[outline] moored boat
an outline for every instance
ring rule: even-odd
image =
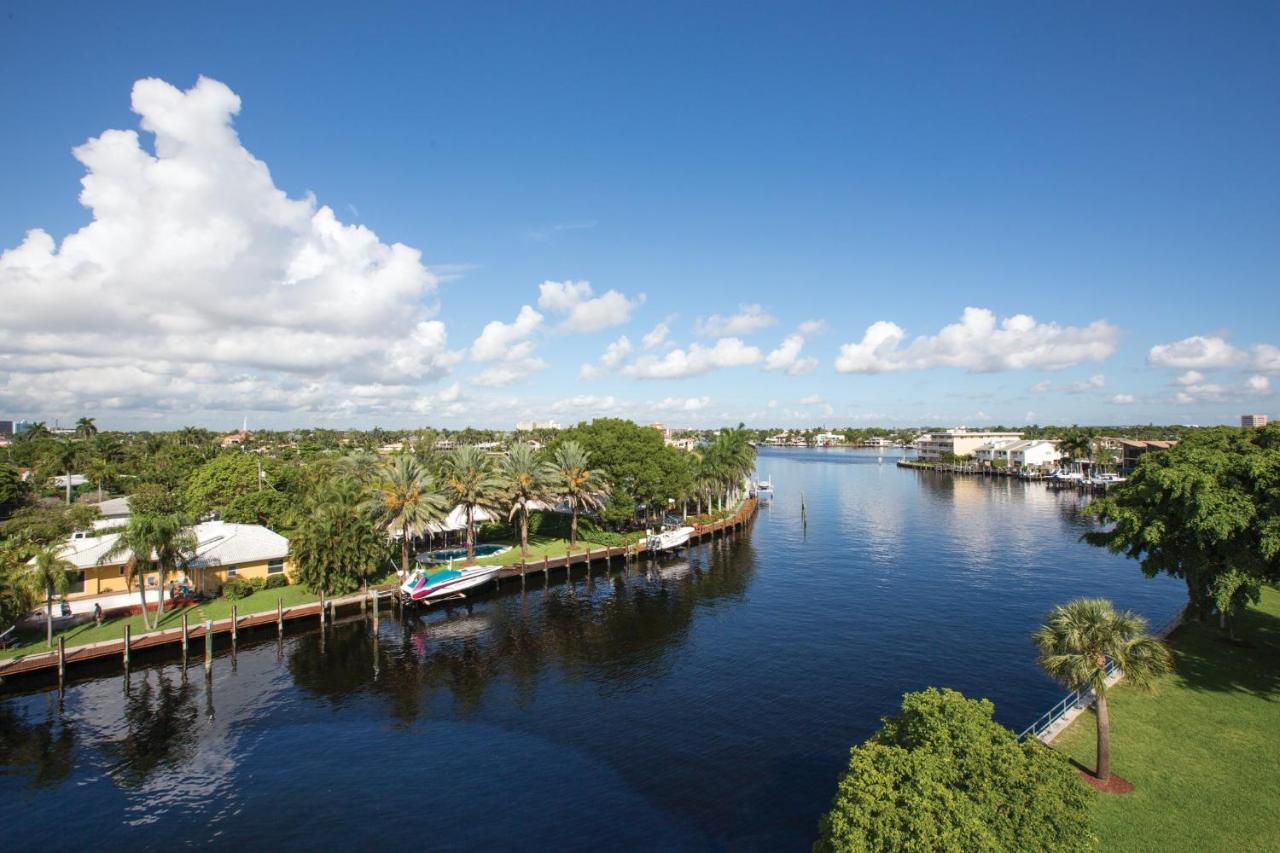
[[[663,552],[672,551],[685,546],[695,529],[690,526],[677,526],[669,525],[658,532],[652,529],[646,530],[646,546],[650,552]]]
[[[497,566],[477,566],[455,569],[451,567],[432,569],[420,568],[411,573],[408,579],[400,587],[401,596],[407,601],[418,602],[426,602],[459,595],[472,588],[493,579],[501,567]]]

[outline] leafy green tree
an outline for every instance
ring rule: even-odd
[[[452,451],[443,459],[443,492],[453,504],[463,507],[466,520],[467,563],[474,562],[475,532],[475,516],[480,511],[497,515],[503,495],[503,482],[496,472],[492,458],[484,452],[472,446],[463,446]]]
[[[37,600],[37,595],[30,582],[30,568],[27,563],[31,553],[27,541],[16,536],[0,537],[0,630],[4,630],[29,613]]]
[[[367,505],[376,523],[389,532],[400,533],[401,573],[408,576],[410,568],[410,539],[430,530],[430,524],[441,522],[447,514],[450,507],[435,476],[412,456],[402,452],[383,465],[373,485]]]
[[[77,420],[75,430],[75,434],[78,438],[86,440],[91,439],[99,432],[98,428],[95,423],[95,419],[90,417],[82,417]]]
[[[1126,482],[1109,490],[1107,496],[1092,503],[1087,510],[1110,527],[1085,534],[1085,541],[1138,560],[1144,573],[1151,577],[1165,573],[1185,580],[1191,611],[1204,620],[1216,610],[1225,616],[1257,596],[1261,583],[1280,581],[1280,425],[1272,424],[1262,429],[1217,428],[1195,431],[1170,449],[1145,454]]]
[[[77,570],[74,564],[62,557],[63,545],[59,543],[36,546],[33,550],[28,581],[36,592],[43,595],[45,600],[47,644],[52,649],[52,605],[55,595],[66,594],[71,582],[70,574]]]
[[[223,520],[235,523],[263,525],[276,530],[289,529],[294,525],[296,513],[293,498],[274,489],[265,489],[261,491],[248,492],[232,499],[221,516]]]
[[[75,531],[91,529],[94,521],[101,515],[96,507],[82,504],[53,506],[25,506],[16,511],[4,527],[4,535],[38,545],[61,544]]]
[[[1097,748],[1095,776],[1105,783],[1110,777],[1110,733],[1106,678],[1108,661],[1114,661],[1130,684],[1148,687],[1156,677],[1169,671],[1171,664],[1169,653],[1163,643],[1145,633],[1147,621],[1132,612],[1117,612],[1111,602],[1101,599],[1082,598],[1054,608],[1048,614],[1044,625],[1032,635],[1040,651],[1040,666],[1053,678],[1071,689],[1092,689],[1096,700]]]
[[[138,583],[144,625],[148,628],[158,627],[164,611],[164,587],[169,574],[188,565],[195,556],[198,543],[194,532],[181,515],[140,514],[134,511],[117,535],[114,543],[99,559],[99,564],[105,564],[124,556],[127,579]],[[153,569],[157,572],[157,605],[154,622],[149,621],[145,594],[147,573]]]
[[[883,728],[860,746],[851,749],[848,768],[840,780],[832,808],[820,821],[816,851],[927,851],[1086,850],[1098,844],[1089,824],[1090,791],[1082,784],[1066,759],[1036,742],[1019,743],[1014,733],[993,721],[994,706],[987,700],[972,700],[953,690],[931,688],[904,695],[900,714],[883,719]]]
[[[162,484],[156,483],[142,483],[135,487],[128,499],[129,509],[132,514],[151,515],[171,515],[180,513],[182,509],[179,497],[171,490]]]
[[[385,533],[377,528],[365,510],[357,485],[344,478],[335,478],[314,490],[307,498],[299,524],[290,538],[290,557],[295,566],[298,581],[311,590],[328,595],[350,593],[377,573],[382,562],[390,557]]]
[[[594,509],[602,506],[611,488],[599,471],[591,467],[591,454],[575,441],[567,441],[557,446],[552,457],[552,464],[556,471],[557,481],[556,490],[569,504],[571,517],[569,551],[575,550],[577,542],[578,516],[581,509]]]
[[[186,481],[183,491],[183,501],[185,512],[196,516],[212,511],[222,514],[235,499],[252,492],[265,490],[271,487],[263,481],[269,479],[274,463],[269,460],[264,461],[256,454],[235,452],[220,454],[197,468]]]
[[[0,518],[5,516],[22,504],[28,493],[28,486],[21,478],[16,466],[5,464],[0,464]]]
[[[500,467],[500,474],[505,486],[506,498],[510,504],[509,519],[520,516],[520,544],[522,561],[528,558],[528,519],[531,505],[550,502],[554,499],[559,475],[554,465],[543,459],[528,443],[517,441],[511,445]]]

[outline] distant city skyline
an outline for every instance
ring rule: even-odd
[[[12,133],[0,141],[0,397],[0,419],[72,422],[87,414],[106,429],[283,427],[489,427],[612,416],[679,426],[972,426],[1040,424],[1241,424],[1242,413],[1274,413],[1280,370],[1280,104],[1269,94],[1280,74],[1278,6],[984,7],[775,9],[657,4],[640,9],[503,7],[499,16],[467,4],[321,15],[280,3],[255,11],[255,21],[210,7],[176,18],[85,3],[10,11],[0,81]]]

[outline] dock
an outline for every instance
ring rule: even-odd
[[[132,653],[170,646],[182,647],[188,655],[202,648],[206,667],[211,664],[213,638],[221,634],[235,642],[240,631],[274,625],[281,636],[286,623],[310,619],[322,626],[334,619],[338,610],[360,606],[362,614],[371,607],[376,615],[385,599],[397,600],[398,584],[392,583],[345,596],[286,607],[279,603],[275,609],[130,636],[127,625],[121,638],[25,655],[0,661],[0,684],[9,677],[56,670],[61,678],[68,666],[114,658],[119,660],[127,672]],[[495,577],[494,590],[518,578],[523,589],[529,576],[543,575],[548,582],[551,572],[591,566],[600,563],[610,566],[619,561],[626,565],[648,554],[647,545],[642,541],[631,545],[583,550],[564,556],[515,564],[502,568]],[[689,539],[690,544],[725,536],[744,528],[754,516],[757,506],[756,498],[750,498],[732,515],[719,521],[703,525],[695,524]]]

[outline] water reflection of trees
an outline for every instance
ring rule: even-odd
[[[126,789],[140,787],[157,768],[185,763],[194,755],[197,742],[196,724],[199,716],[196,699],[197,691],[183,678],[174,679],[166,669],[156,669],[145,673],[139,681],[131,685],[126,697],[123,715],[123,731],[121,737],[107,744],[104,751],[118,763],[111,770],[112,779]]]
[[[553,664],[566,679],[593,681],[602,690],[631,688],[637,679],[656,678],[670,666],[673,652],[686,641],[697,610],[741,598],[754,574],[754,552],[747,538],[712,544],[710,561],[699,555],[693,559],[615,569],[609,574],[541,589],[531,577],[527,593],[513,592],[421,620],[410,614],[401,627],[374,638],[366,623],[338,625],[325,637],[317,631],[295,640],[287,664],[298,686],[337,703],[364,691],[385,698],[394,717],[407,721],[417,718],[432,697],[443,691],[451,696],[460,715],[467,716],[479,710],[490,685],[500,678],[509,678],[519,704],[532,701],[540,677]]]
[[[54,786],[68,778],[74,766],[76,737],[73,725],[57,708],[57,701],[51,694],[43,719],[30,719],[25,711],[18,710],[13,703],[0,703],[0,767],[6,768],[4,773],[29,777],[29,784],[34,787]]]

